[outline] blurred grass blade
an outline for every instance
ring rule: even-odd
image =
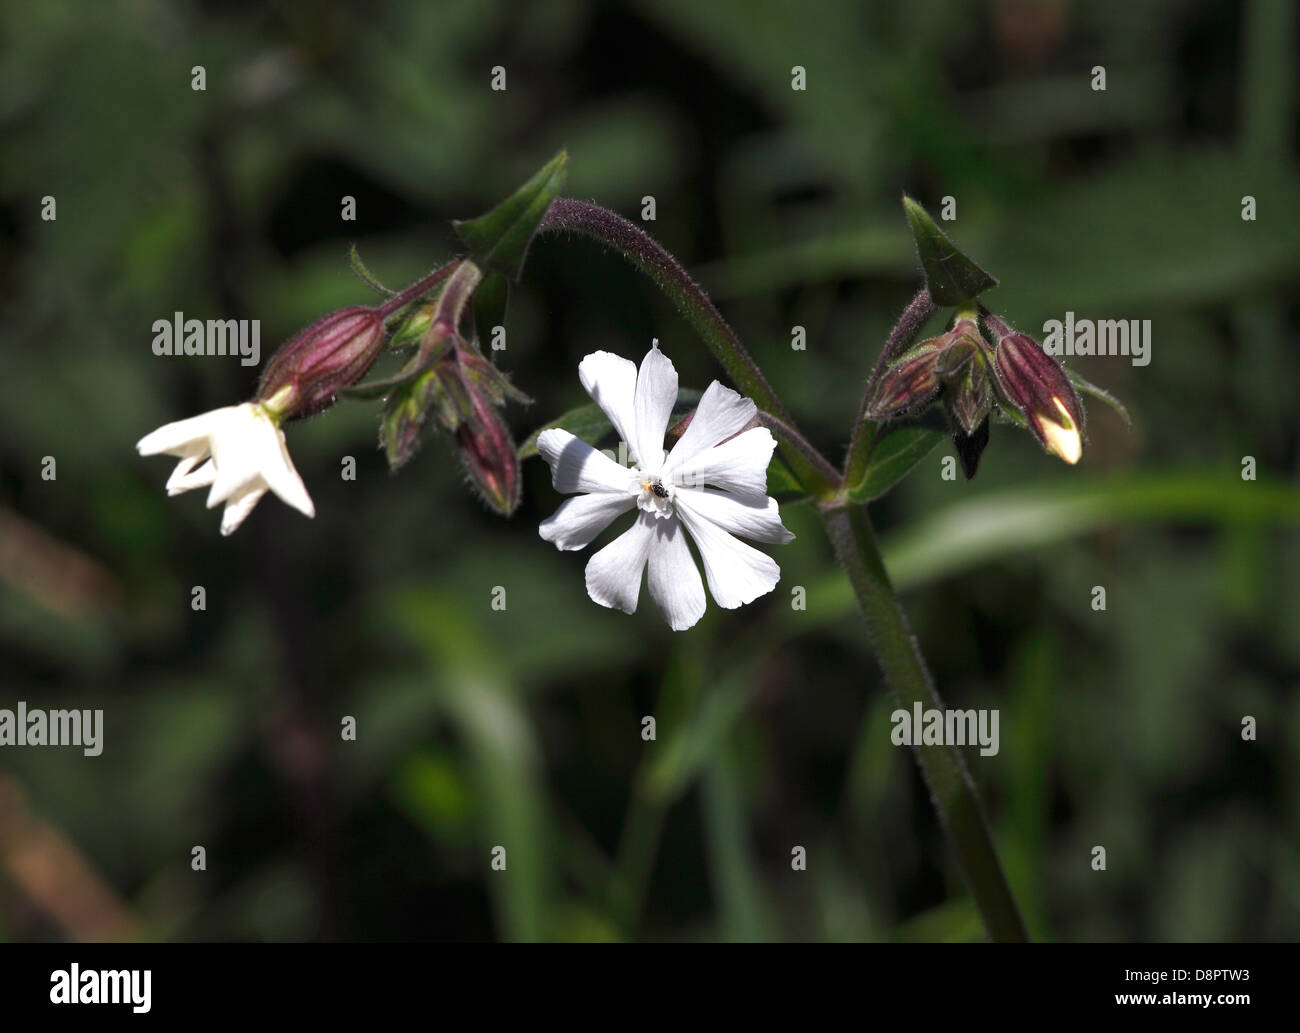
[[[710,760],[724,745],[726,735],[749,706],[757,683],[752,665],[743,665],[711,687],[701,700],[697,711],[666,744],[644,771],[642,784],[645,795],[651,800],[670,802],[687,790]]]
[[[755,942],[765,940],[769,932],[764,894],[751,858],[752,849],[746,840],[746,813],[740,780],[732,750],[722,748],[709,759],[702,786],[702,802],[705,840],[711,877],[719,912],[723,938],[730,941]]]
[[[992,493],[949,508],[917,522],[885,541],[884,556],[891,575],[899,588],[910,587],[950,575],[1003,556],[1017,554],[1114,525],[1152,521],[1216,523],[1264,522],[1300,525],[1300,489],[1281,481],[1242,481],[1233,468],[1215,470],[1138,474],[1115,478],[1072,479]]]
[[[882,556],[897,592],[915,589],[1001,559],[1027,555],[1031,550],[1114,527],[1144,523],[1163,523],[1235,526],[1279,525],[1300,527],[1300,489],[1281,480],[1243,482],[1227,469],[1124,475],[1119,477],[1065,478],[1038,485],[989,492],[935,513],[882,537]],[[848,584],[838,571],[809,587],[808,598],[817,602],[804,614],[784,615],[785,627],[806,630],[808,617],[824,623],[856,614],[856,603]]]

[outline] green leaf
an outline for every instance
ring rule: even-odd
[[[538,455],[537,440],[543,431],[557,428],[566,430],[587,443],[594,445],[611,430],[611,423],[596,403],[590,403],[567,412],[558,418],[536,429],[519,447],[518,454],[521,461]]]
[[[484,269],[499,272],[511,280],[518,280],[532,239],[551,204],[563,186],[567,171],[568,155],[562,150],[512,195],[488,213],[472,220],[459,220],[454,223],[457,233],[468,247],[474,260]]]
[[[769,495],[776,496],[804,496],[808,494],[790,468],[775,452],[767,470],[767,490]]]
[[[889,430],[873,447],[863,479],[849,490],[849,497],[858,502],[869,502],[885,494],[932,452],[935,447],[947,437],[946,433],[929,427],[916,425],[900,425],[895,429]]]
[[[537,455],[537,439],[542,432],[549,429],[564,429],[589,444],[596,445],[612,428],[611,423],[595,402],[571,410],[554,420],[536,429],[519,447],[518,454],[521,461]],[[681,389],[670,422],[680,417],[696,405],[700,397],[700,392],[688,389]]]
[[[1067,368],[1065,372],[1073,385],[1080,393],[1088,395],[1106,403],[1114,409],[1128,427],[1132,427],[1132,420],[1125,406],[1113,395],[1087,380],[1075,371]]]
[[[942,306],[956,306],[974,299],[981,292],[997,285],[998,281],[961,252],[945,233],[941,230],[921,205],[909,197],[904,196],[903,203],[924,271],[928,290],[936,304]]]

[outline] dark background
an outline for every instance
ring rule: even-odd
[[[137,457],[133,443],[152,427],[251,396],[257,373],[228,358],[155,358],[150,327],[158,317],[260,318],[264,353],[328,310],[374,297],[347,269],[350,241],[386,283],[406,284],[456,251],[449,220],[485,211],[563,146],[571,156],[567,192],[639,218],[643,196],[657,199],[654,232],[706,285],[811,438],[839,461],[864,378],[895,315],[921,283],[898,197],[957,198],[953,237],[1002,282],[987,303],[1031,334],[1048,318],[1151,319],[1152,363],[1079,358],[1077,368],[1130,404],[1134,429],[1094,403],[1083,462],[1069,470],[1024,435],[999,426],[973,483],[941,479],[941,447],[874,511],[891,569],[948,704],[1001,709],[1001,753],[968,752],[1014,892],[1037,939],[1294,940],[1300,927],[1300,634],[1296,393],[1300,183],[1295,170],[1296,15],[1292,3],[861,2],[191,3],[51,1],[0,10],[0,342],[0,706],[104,708],[105,751],[0,749],[0,937],[216,939],[977,939],[983,935],[907,751],[889,744],[889,702],[814,513],[785,507],[798,541],[778,551],[783,580],[771,597],[673,636],[647,598],[632,618],[586,600],[580,556],[557,554],[535,531],[559,501],[537,459],[526,464],[524,506],[507,523],[471,498],[445,437],[392,477],[377,446],[375,405],[350,402],[288,430],[290,450],[319,511],[311,522],[269,497],[229,540],[197,493],[166,499],[167,461]],[[690,387],[721,374],[672,307],[615,256],[582,241],[543,239],[533,248],[498,361],[537,404],[508,412],[518,436],[583,401],[576,362],[597,347],[639,358],[656,335]],[[340,742],[341,716],[357,717],[359,740]],[[492,846],[507,846],[508,871],[489,870]],[[507,91],[489,90],[492,66],[507,68]],[[357,198],[356,222],[339,220],[343,195]],[[807,91],[791,91],[791,66],[807,68]],[[1241,741],[1242,716],[1258,720],[1258,741]],[[657,717],[657,742],[639,738],[645,714]],[[807,327],[807,351],[790,349],[793,325]],[[193,846],[207,848],[207,872],[190,870]],[[793,846],[807,848],[808,871],[791,871]],[[57,198],[57,221],[39,218],[44,195]],[[1241,220],[1242,196],[1256,197],[1258,220]],[[1089,867],[1094,845],[1107,847],[1107,871]],[[206,67],[207,91],[190,89],[193,65]],[[807,610],[791,610],[792,586],[807,588]]]

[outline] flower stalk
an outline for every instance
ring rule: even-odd
[[[867,416],[879,380],[888,362],[901,353],[913,342],[937,309],[927,289],[923,287],[908,304],[887,339],[868,380],[854,428],[849,451],[846,459],[843,483],[850,488],[862,481],[876,436],[876,423]]]
[[[917,703],[926,708],[943,709],[943,704],[917,646],[904,613],[894,593],[882,561],[866,507],[838,504],[821,508],[822,517],[834,551],[848,577],[865,620],[870,641],[897,707],[909,710]],[[1024,942],[1029,938],[1003,872],[972,781],[957,746],[914,746],[914,753],[934,805],[991,939],[1000,942]]]

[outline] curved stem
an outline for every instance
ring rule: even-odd
[[[853,435],[845,466],[844,483],[851,489],[862,480],[875,438],[876,423],[867,418],[866,413],[875,386],[887,362],[911,344],[937,309],[926,288],[922,287],[905,309],[885,342],[867,383],[853,431]]]
[[[558,197],[551,205],[539,228],[539,232],[567,231],[588,236],[615,249],[636,268],[650,277],[669,297],[701,337],[736,384],[762,408],[789,422],[783,406],[736,334],[700,287],[670,253],[640,228],[617,214],[592,203]]]
[[[648,234],[624,218],[597,205],[568,198],[556,198],[539,227],[539,232],[567,232],[585,235],[614,249],[659,286],[700,336],[740,390],[755,401],[759,409],[771,414],[796,434],[793,421],[736,334],[705,293],[674,257]],[[788,440],[781,440],[782,453],[802,485],[814,495],[824,499],[833,496],[839,488],[839,478],[827,462],[817,463]]]
[[[462,264],[463,260],[458,258],[452,260],[386,300],[379,308],[380,313],[387,318],[420,298],[432,288],[453,274]]]
[[[835,505],[822,508],[822,516],[837,557],[847,573],[865,619],[870,641],[897,707],[911,711],[916,703],[924,709],[943,709],[943,705],[911,633],[908,623],[888,579],[865,506]],[[980,806],[976,791],[957,746],[914,746],[914,752],[934,805],[992,941],[1024,942],[1029,938],[1006,880]]]

